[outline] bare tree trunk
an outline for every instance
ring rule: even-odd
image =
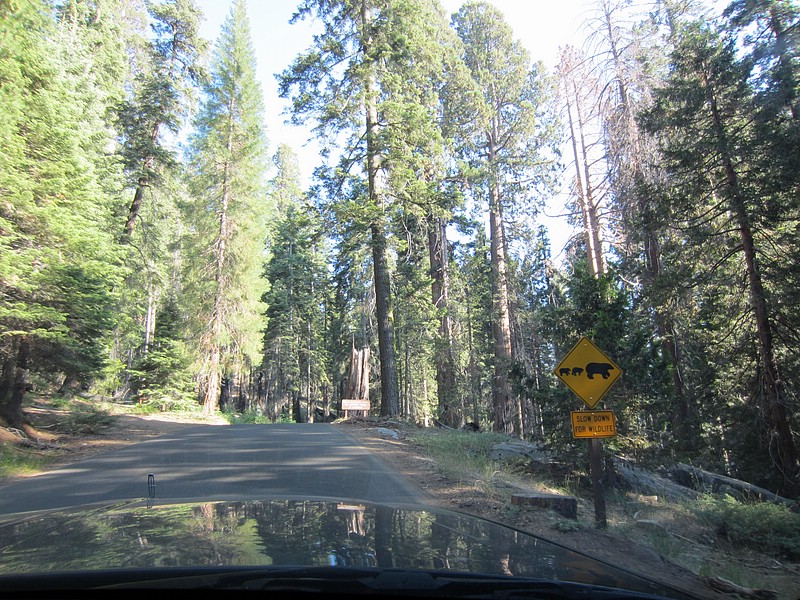
[[[572,94],[566,93],[566,104],[574,162],[576,173],[575,182],[580,205],[586,241],[588,258],[591,272],[596,276],[605,273],[606,267],[602,247],[599,218],[593,196],[593,189],[589,167],[590,163],[583,130],[584,126],[580,108],[580,101],[575,84],[572,83]],[[573,103],[570,98],[574,100],[575,119],[573,117]],[[580,154],[578,143],[580,139]]]
[[[351,351],[350,368],[347,385],[343,393],[343,398],[350,399],[369,399],[369,361],[370,353],[369,348],[364,348],[358,351],[353,344]]]
[[[631,103],[624,63],[623,53],[614,20],[614,11],[620,6],[606,0],[602,4],[604,30],[610,53],[619,98],[618,105],[606,119],[612,140],[617,141],[616,160],[620,170],[620,185],[628,189],[634,197],[627,208],[637,213],[637,225],[641,230],[645,261],[642,285],[650,289],[662,276],[661,257],[661,245],[658,234],[647,217],[649,200],[637,189],[647,180],[643,163],[645,150],[635,116],[636,109]],[[672,370],[674,410],[672,422],[673,435],[680,439],[689,440],[689,409],[685,385],[683,380],[677,334],[673,318],[660,307],[653,307],[655,325],[661,340],[662,351]]]
[[[472,400],[472,419],[475,424],[480,424],[479,402],[481,395],[481,379],[478,370],[473,341],[473,329],[471,308],[468,297],[465,297],[463,300],[467,308],[467,331],[469,362],[469,370],[468,379],[470,383],[469,387]],[[468,296],[466,292],[464,296]]]
[[[439,410],[439,418],[449,427],[459,427],[460,417],[456,409],[457,392],[455,382],[455,372],[453,352],[453,341],[452,318],[449,305],[449,294],[448,253],[445,229],[441,218],[430,217],[428,224],[429,257],[431,269],[431,285],[432,301],[439,317],[439,329],[434,358],[436,371],[437,391]]]
[[[516,433],[521,435],[521,431],[516,431],[516,405],[508,376],[513,359],[512,352],[509,298],[502,212],[500,205],[500,193],[497,185],[493,185],[490,194],[490,244],[494,306],[493,313],[494,359],[495,357],[493,394],[494,426],[495,431],[512,434]]]

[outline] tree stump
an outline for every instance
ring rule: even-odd
[[[529,506],[553,510],[566,518],[577,519],[577,498],[570,496],[563,496],[554,494],[536,493],[534,494],[516,494],[512,495],[512,504],[522,506]]]

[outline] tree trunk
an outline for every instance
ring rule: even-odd
[[[429,257],[431,268],[431,282],[432,302],[437,312],[439,320],[439,329],[434,358],[436,371],[437,391],[440,421],[451,427],[459,427],[460,417],[456,408],[456,393],[453,343],[452,318],[449,305],[449,284],[447,243],[444,225],[441,218],[430,217],[428,225]]]
[[[371,225],[371,238],[378,337],[381,384],[381,416],[391,416],[399,414],[399,394],[396,371],[394,341],[391,306],[391,293],[389,271],[386,254],[387,246],[384,217],[380,214]],[[369,70],[365,84],[366,152],[369,204],[382,213],[383,200],[379,177],[380,177],[381,162],[378,149],[378,140],[379,126],[375,85],[372,65],[367,64]],[[361,12],[363,30],[362,39],[364,53],[368,57],[371,51],[372,38],[369,33],[372,17],[368,1],[363,0]]]
[[[581,115],[577,91],[573,83],[573,96],[575,100],[576,122],[573,118],[571,96],[567,94],[566,105],[576,174],[575,181],[581,211],[589,263],[592,274],[596,277],[606,272],[606,267],[602,249],[599,219],[593,197],[593,188],[590,176],[589,161],[583,130],[584,126]],[[580,139],[580,156],[578,145]]]
[[[481,378],[478,369],[473,340],[473,332],[472,315],[468,292],[465,291],[463,301],[466,307],[468,351],[469,357],[469,373],[468,377],[469,383],[469,387],[472,399],[472,421],[476,424],[480,424],[480,419],[479,402],[482,395],[481,390]]]
[[[370,353],[369,348],[364,348],[358,351],[353,344],[351,351],[350,369],[347,384],[343,394],[343,398],[350,399],[369,399],[369,361]]]
[[[494,431],[512,434],[522,432],[516,431],[516,405],[508,376],[512,361],[512,350],[508,284],[504,237],[504,229],[500,204],[500,194],[497,185],[493,185],[490,194],[490,246],[494,305],[493,309],[494,365],[493,405],[494,413]]]
[[[650,289],[661,277],[661,246],[658,235],[647,218],[647,199],[637,190],[646,179],[642,165],[643,155],[640,132],[636,123],[635,110],[629,98],[627,81],[623,64],[623,52],[620,48],[612,13],[616,8],[609,4],[603,4],[603,23],[611,55],[619,98],[619,105],[622,109],[620,117],[611,121],[615,123],[610,134],[624,145],[625,151],[619,152],[617,160],[621,169],[630,176],[622,178],[622,185],[629,185],[635,195],[630,210],[636,210],[644,247],[645,265],[643,272],[643,286]],[[677,336],[672,318],[661,307],[652,307],[657,331],[661,340],[662,352],[672,368],[674,409],[672,423],[674,436],[685,441],[689,439],[689,410],[684,382],[681,373]]]
[[[0,372],[0,423],[12,428],[23,429],[25,424],[24,413],[22,409],[24,396],[27,385],[29,349],[29,342],[25,337],[19,338],[15,337],[11,344],[11,352],[7,354]]]
[[[124,228],[122,241],[125,242],[129,240],[132,235],[144,196],[144,191],[148,184],[146,177],[140,177],[134,195],[132,202],[129,209],[129,214]]]
[[[390,416],[399,414],[399,395],[397,382],[394,345],[394,335],[391,315],[389,274],[386,258],[386,238],[381,226],[372,225],[372,236],[373,265],[375,284],[377,325],[378,329],[379,356],[381,379],[381,416]]]
[[[225,272],[226,249],[229,232],[228,216],[230,199],[230,170],[233,157],[234,99],[231,94],[228,107],[228,128],[226,146],[227,153],[225,159],[220,210],[219,215],[219,231],[216,245],[215,282],[215,296],[211,323],[210,344],[210,359],[208,363],[208,370],[209,384],[206,390],[204,401],[204,414],[213,415],[218,401],[220,375],[221,355],[220,341],[223,328],[224,317],[223,296]]]
[[[133,200],[129,209],[129,213],[124,230],[123,235],[122,242],[127,243],[132,235],[144,197],[144,191],[149,185],[149,180],[146,174],[153,171],[155,163],[155,156],[146,156],[143,160],[143,173],[139,177]],[[153,146],[157,145],[160,129],[160,124],[156,123],[153,127],[150,138]],[[172,63],[174,66],[174,57]]]

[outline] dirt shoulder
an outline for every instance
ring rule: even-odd
[[[221,417],[194,418],[167,414],[140,415],[128,414],[125,406],[114,407],[107,420],[95,427],[78,427],[72,431],[64,431],[63,422],[70,417],[68,411],[46,404],[39,404],[26,408],[25,412],[30,424],[24,431],[9,430],[0,428],[0,443],[13,443],[31,455],[40,457],[48,470],[70,464],[92,456],[174,432],[193,424],[228,425],[227,421]],[[12,477],[0,478],[0,484],[16,478],[36,475],[40,471],[31,471]]]
[[[670,585],[679,587],[701,597],[716,599],[731,597],[712,588],[707,581],[688,570],[669,562],[655,551],[597,529],[582,529],[570,532],[561,531],[557,528],[564,518],[549,510],[519,508],[508,504],[497,494],[490,492],[482,481],[466,482],[455,481],[439,473],[434,461],[424,456],[421,448],[400,434],[395,437],[382,428],[363,423],[354,422],[340,425],[352,436],[400,473],[414,482],[428,497],[426,501],[434,506],[463,512],[509,525],[631,571],[655,578]]]
[[[578,500],[578,520],[573,524],[553,511],[511,505],[507,500],[512,490],[502,489],[503,483],[494,482],[490,487],[483,481],[456,481],[442,474],[433,460],[425,456],[424,449],[402,430],[392,430],[375,423],[354,421],[339,424],[345,431],[402,474],[417,484],[431,505],[463,512],[509,525],[625,569],[685,590],[695,596],[711,599],[734,598],[767,600],[780,598],[797,599],[800,586],[800,565],[753,557],[745,565],[740,557],[729,557],[728,561],[739,568],[752,570],[756,580],[768,584],[752,588],[736,585],[724,577],[724,569],[710,571],[708,575],[700,575],[668,559],[651,547],[625,535],[623,529],[612,527],[605,531],[593,527],[594,509],[591,502]],[[723,553],[718,549],[712,549],[723,564]],[[530,491],[515,489],[514,493]]]

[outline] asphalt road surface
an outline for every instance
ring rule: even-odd
[[[156,501],[241,499],[248,498],[307,497],[401,503],[415,503],[421,499],[415,487],[372,455],[354,439],[331,424],[287,424],[279,425],[185,426],[174,433],[105,453],[41,475],[0,486],[0,515],[46,509],[62,508],[99,502],[149,498],[148,475],[154,474]]]

